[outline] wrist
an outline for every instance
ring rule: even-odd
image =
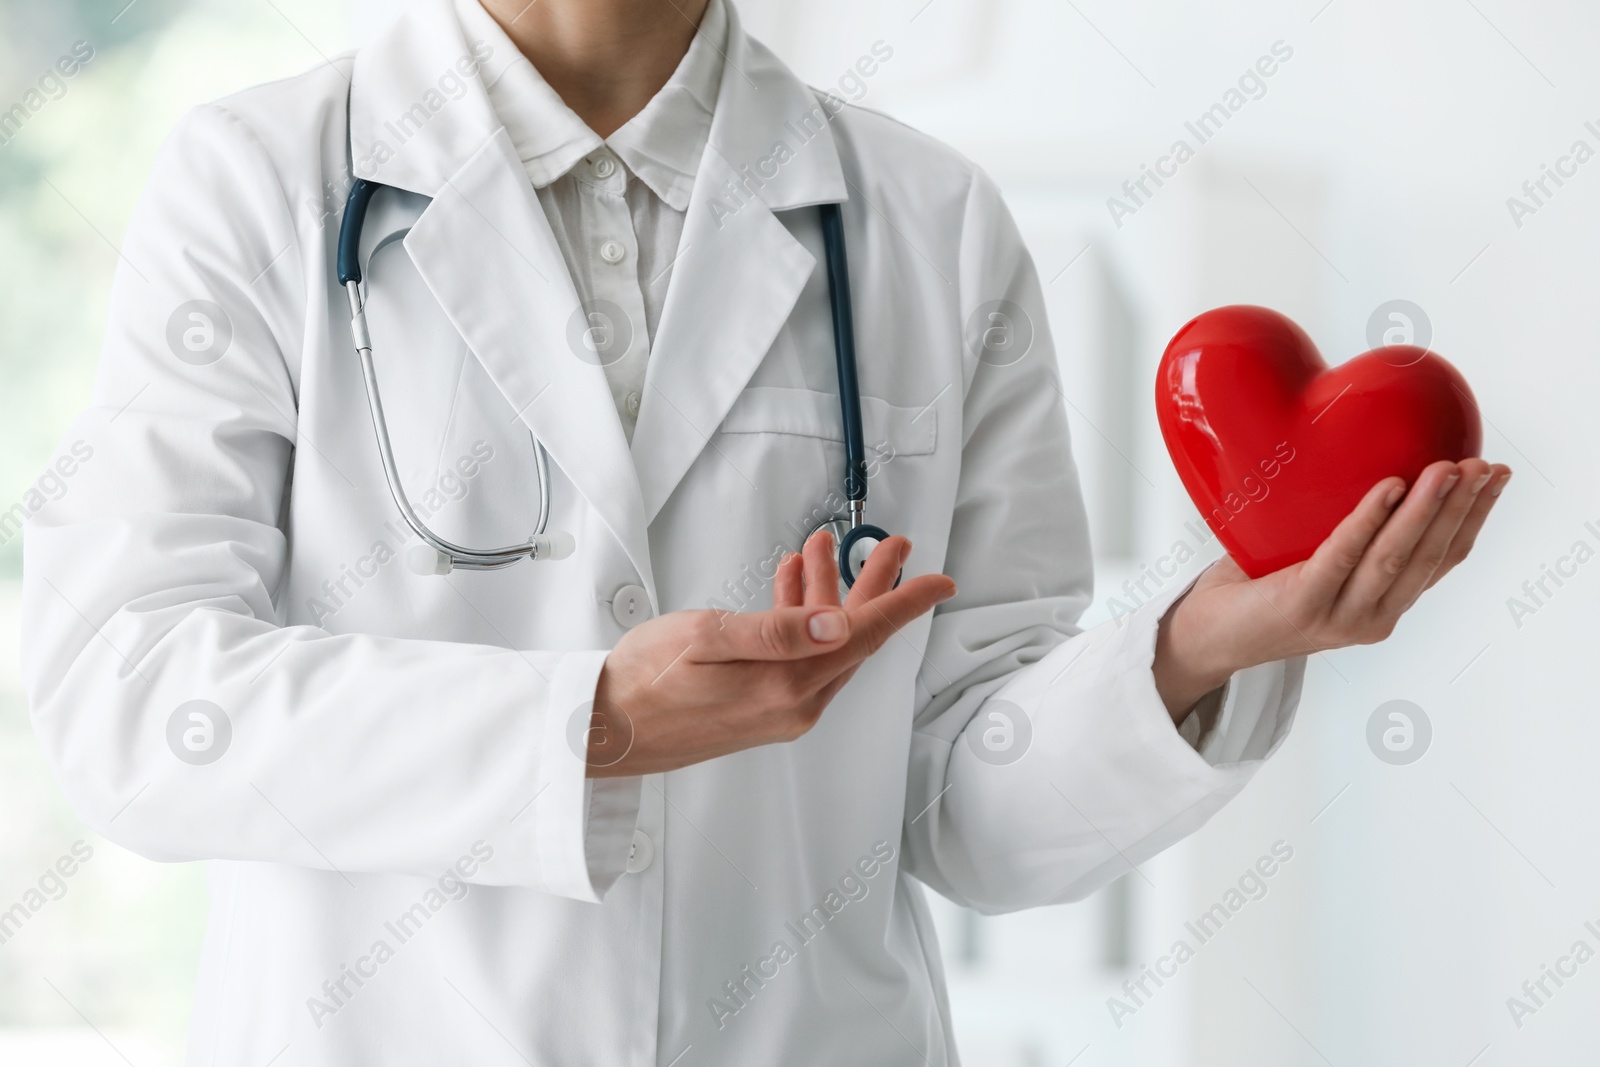
[[[1174,722],[1180,722],[1203,697],[1224,685],[1242,665],[1234,663],[1222,647],[1214,628],[1203,624],[1186,594],[1168,609],[1158,624],[1152,670],[1157,690]]]
[[[620,766],[632,750],[635,738],[632,718],[612,700],[607,668],[603,667],[597,684],[588,727],[583,736],[583,741],[586,775],[592,778],[621,776],[630,773]]]

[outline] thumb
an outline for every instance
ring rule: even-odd
[[[695,657],[704,663],[744,660],[780,661],[804,658],[839,648],[850,638],[851,620],[841,607],[818,605],[807,607],[784,607],[761,612],[706,612],[709,622],[705,641]]]

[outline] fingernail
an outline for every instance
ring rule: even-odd
[[[1510,480],[1512,475],[1508,472],[1497,479],[1489,491],[1491,496],[1498,497],[1504,489]]]
[[[1405,486],[1402,484],[1396,486],[1391,489],[1384,499],[1383,503],[1386,508],[1390,508],[1394,507],[1405,493]]]
[[[908,559],[912,551],[913,546],[909,539],[907,539],[902,549],[899,562],[903,566]]]
[[[942,603],[952,599],[957,595],[958,590],[954,583],[952,582],[947,592],[941,596],[939,602]]]
[[[1460,478],[1460,474],[1452,474],[1443,482],[1438,492],[1438,496],[1441,500],[1448,495]]]
[[[1472,495],[1475,496],[1480,493],[1490,480],[1493,475],[1489,473],[1485,473],[1475,480],[1470,489]]]
[[[832,643],[844,637],[846,630],[846,618],[844,612],[835,610],[816,613],[808,621],[808,631],[812,639],[820,643]]]

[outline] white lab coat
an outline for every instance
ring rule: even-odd
[[[650,363],[647,393],[630,449],[600,368],[573,354],[578,302],[544,214],[475,76],[456,100],[444,75],[474,59],[445,0],[426,0],[361,52],[193,112],[165,149],[127,236],[95,399],[64,440],[92,452],[26,534],[25,665],[37,734],[72,804],[94,830],[161,861],[209,860],[211,903],[188,1062],[224,1065],[942,1065],[956,1062],[937,948],[919,883],[987,913],[1078,899],[1193,831],[1240,790],[1289,728],[1302,664],[1263,666],[1235,676],[1202,756],[1173,729],[1150,678],[1155,624],[1172,595],[1087,634],[1074,626],[1090,599],[1090,552],[1039,283],[993,182],[949,149],[876,113],[848,106],[803,144],[798,134],[821,100],[734,22],[715,120]],[[589,783],[571,741],[608,650],[624,632],[611,601],[637,585],[654,610],[769,606],[771,566],[818,514],[838,508],[844,457],[816,203],[844,200],[867,439],[874,455],[868,518],[914,541],[908,573],[948,572],[961,593],[870,659],[807,736],[662,775]],[[367,225],[369,249],[397,233],[368,269],[376,360],[404,482],[442,536],[476,546],[521,541],[535,516],[532,429],[553,457],[553,526],[576,535],[575,557],[492,573],[413,576],[402,559],[409,538],[385,487],[333,262],[350,159],[403,194],[381,194]],[[1020,362],[978,361],[974,310],[998,299],[1024,308],[1038,335]],[[997,763],[971,734],[1000,730],[1007,705],[1022,709],[1032,733],[1021,759]],[[209,764],[178,758],[192,700],[214,707]]]

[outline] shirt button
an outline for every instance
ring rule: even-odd
[[[630,629],[651,617],[651,609],[645,588],[635,585],[627,585],[618,590],[613,599],[612,606],[613,615],[618,624],[625,629]]]
[[[603,179],[607,178],[615,172],[616,164],[609,156],[602,156],[592,162],[592,170],[596,177]]]
[[[652,840],[643,831],[635,830],[626,867],[627,873],[632,874],[640,873],[649,867],[653,861],[655,850]]]
[[[629,392],[624,399],[625,409],[627,416],[631,419],[637,419],[640,409],[642,398],[638,392]]]
[[[600,246],[600,255],[607,264],[618,264],[626,257],[626,249],[621,243],[615,240],[607,240]]]

